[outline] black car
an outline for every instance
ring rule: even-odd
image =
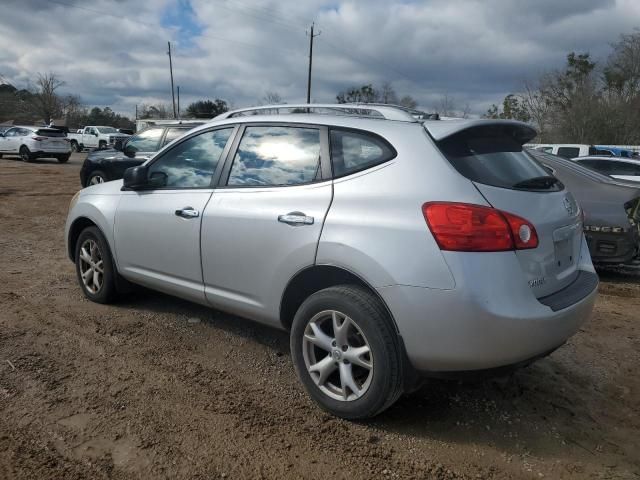
[[[594,264],[606,265],[632,263],[638,259],[640,244],[640,187],[638,183],[614,179],[566,159],[550,154],[534,150],[528,151],[551,173],[564,184],[573,195],[583,210],[584,218],[584,229],[591,256]]]
[[[137,166],[143,163],[168,143],[181,136],[190,130],[202,124],[204,122],[180,122],[176,121],[169,124],[154,125],[129,138],[123,144],[117,143],[113,149],[96,150],[88,154],[80,171],[81,186],[86,187],[92,185],[122,178],[125,170],[130,167]]]

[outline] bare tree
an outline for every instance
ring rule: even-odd
[[[65,84],[55,73],[50,72],[46,74],[37,73],[36,88],[34,99],[34,104],[37,114],[41,115],[45,123],[49,124],[53,117],[61,114],[61,102],[59,97],[56,92],[60,86]]]
[[[456,108],[454,98],[444,93],[433,108],[435,112],[442,116],[449,116],[451,117],[456,116]]]
[[[386,80],[382,85],[379,91],[379,98],[381,103],[388,104],[398,104],[399,102],[397,95],[391,83]]]
[[[278,93],[274,91],[266,91],[264,95],[258,105],[278,105],[286,103]]]
[[[417,102],[414,98],[409,95],[404,95],[399,101],[400,105],[408,108],[413,109],[417,108]]]

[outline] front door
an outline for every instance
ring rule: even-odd
[[[0,151],[5,152],[13,153],[13,152],[17,153],[18,151],[20,136],[20,128],[11,128],[5,132],[4,137],[0,137]]]
[[[202,261],[206,297],[213,306],[271,324],[278,325],[281,296],[287,284],[299,270],[314,264],[317,246],[325,216],[332,198],[332,184],[325,166],[323,177],[321,157],[328,163],[328,148],[322,139],[327,130],[316,127],[288,126],[284,125],[254,126],[248,125],[235,141],[233,160],[226,165],[222,178],[227,179],[215,192],[205,211],[202,226]]]
[[[149,179],[162,186],[149,190],[124,192],[116,213],[114,233],[118,270],[124,277],[151,288],[194,301],[205,303],[200,251],[200,230],[203,213],[213,193],[212,184],[227,142],[234,128],[225,128],[196,134],[187,138],[148,164]]]

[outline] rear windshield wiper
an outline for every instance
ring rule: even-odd
[[[559,183],[559,181],[556,177],[550,176],[539,176],[541,177],[536,177],[525,180],[512,185],[512,188],[519,189],[525,189],[529,188],[538,189],[548,189]]]

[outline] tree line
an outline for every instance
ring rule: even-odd
[[[601,63],[594,61],[588,53],[568,53],[564,69],[548,72],[534,80],[525,82],[521,93],[510,93],[503,100],[501,105],[494,105],[486,112],[485,117],[512,119],[533,123],[539,131],[537,140],[541,143],[566,143],[640,145],[640,29],[631,34],[621,35],[619,41],[613,44],[610,55]]]

